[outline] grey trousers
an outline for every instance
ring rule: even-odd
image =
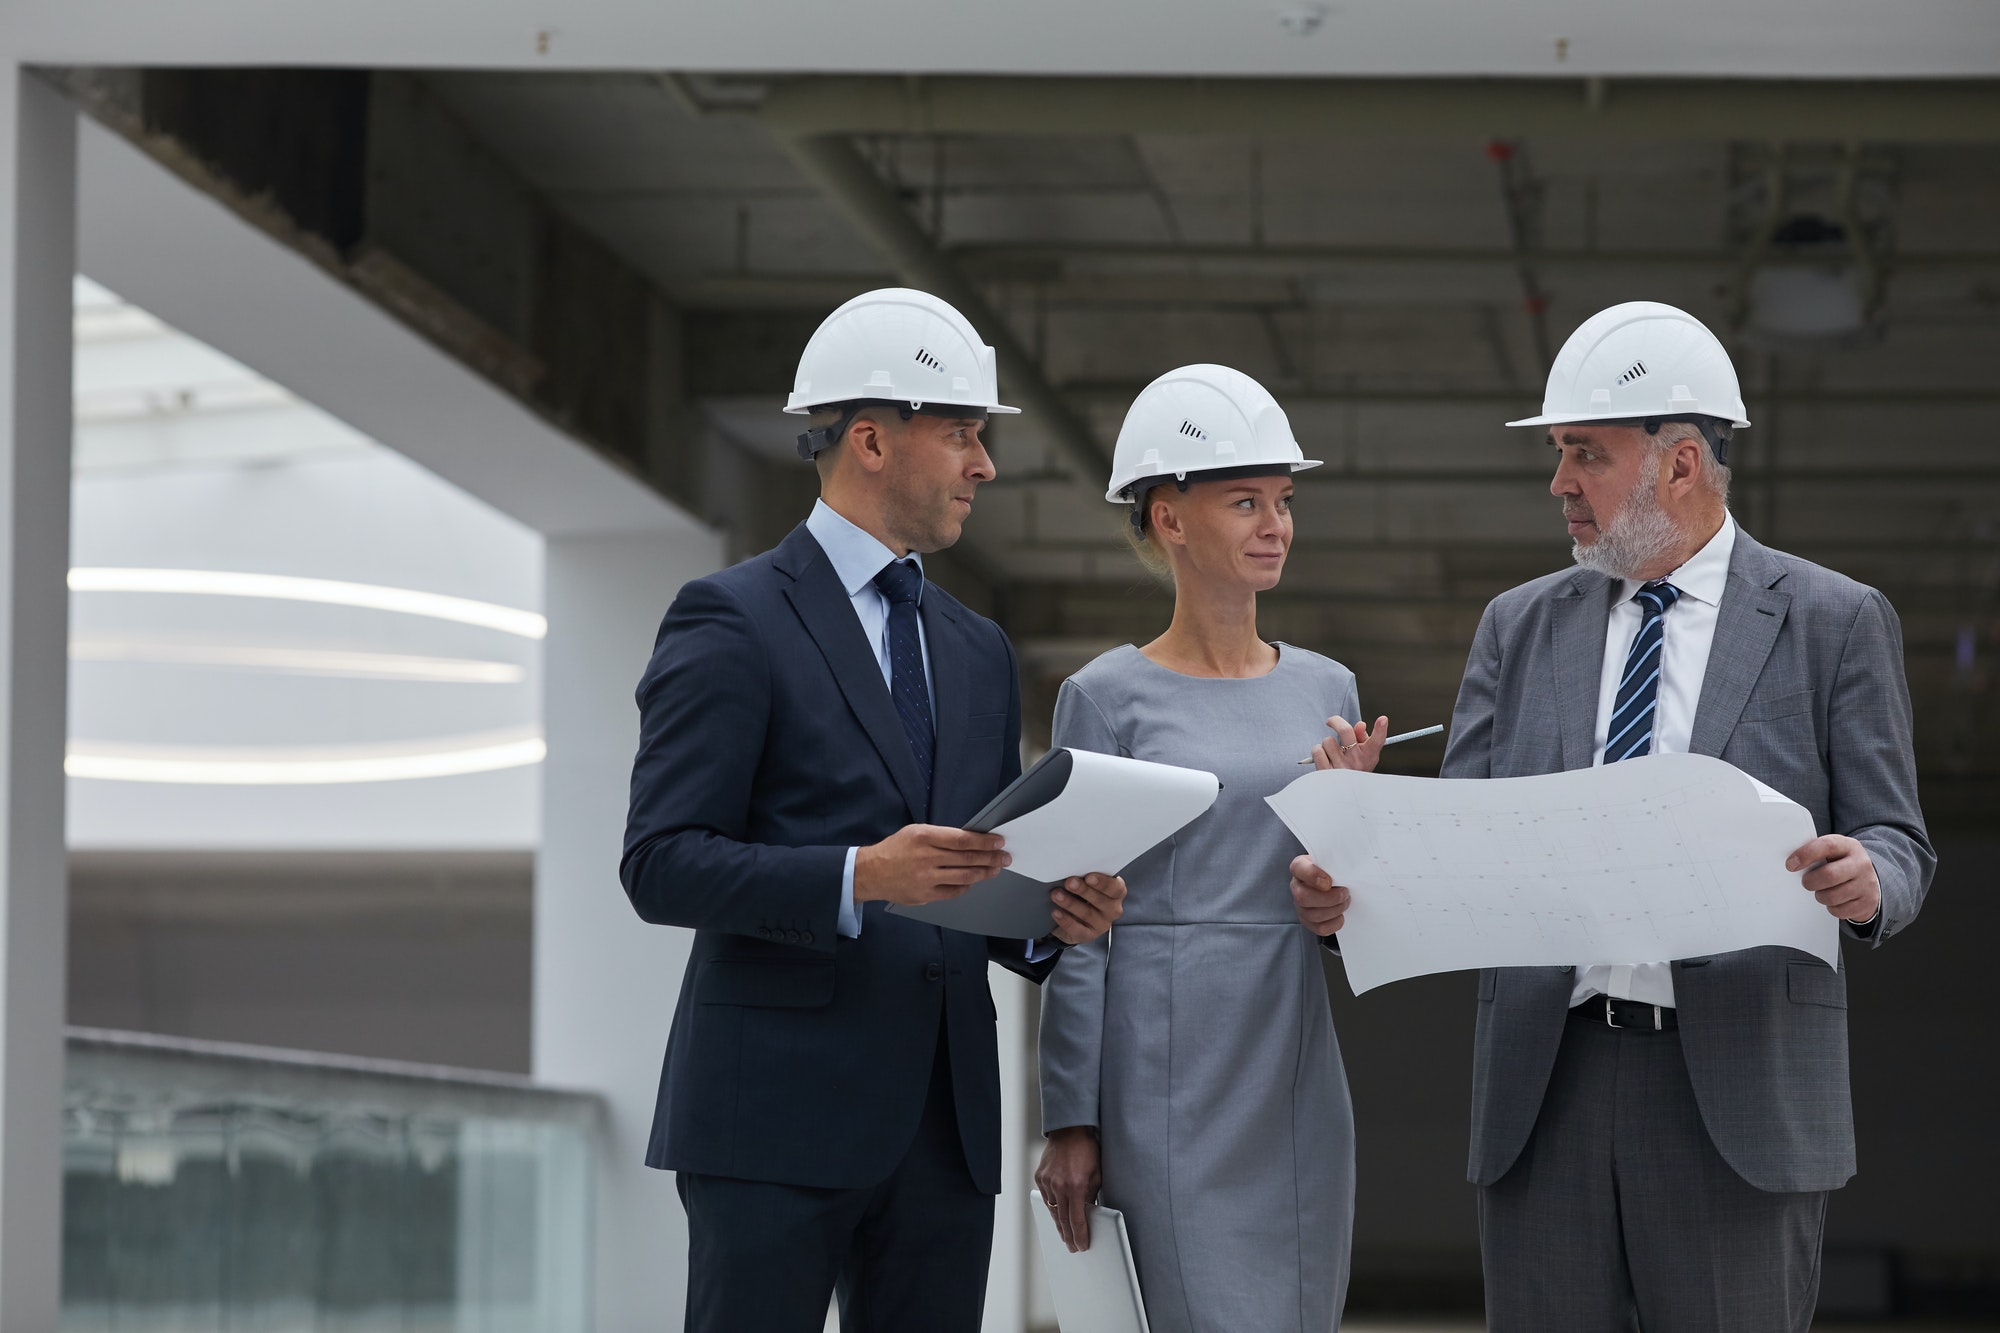
[[[1827,1193],[1767,1193],[1750,1186],[1726,1164],[1708,1137],[1689,1081],[1678,1032],[1622,1031],[1574,1016],[1569,1019],[1537,1124],[1520,1158],[1501,1180],[1480,1190],[1479,1211],[1489,1333],[1625,1333],[1802,1333],[1810,1327],[1817,1293]]]

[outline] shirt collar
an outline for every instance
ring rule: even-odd
[[[896,555],[876,538],[820,500],[816,502],[806,521],[807,529],[824,551],[837,577],[850,599],[871,584],[876,575],[897,559]],[[914,554],[910,558],[922,569],[921,556]]]
[[[1718,606],[1725,589],[1737,531],[1733,518],[1726,511],[1723,525],[1699,551],[1680,567],[1665,577],[1681,594],[1711,606]],[[1623,582],[1625,599],[1630,599],[1643,585],[1643,581],[1626,578]]]

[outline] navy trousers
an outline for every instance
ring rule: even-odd
[[[839,1295],[842,1333],[977,1333],[981,1324],[992,1237],[993,1198],[976,1187],[966,1164],[955,1115],[947,1048],[941,1030],[921,1121],[903,1160],[887,1179],[867,1189],[822,1189],[679,1172],[675,1180],[690,1223],[687,1333],[821,1333],[831,1296]]]

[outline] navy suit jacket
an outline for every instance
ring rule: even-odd
[[[1028,964],[1025,943],[943,930],[864,904],[859,939],[836,935],[846,848],[876,842],[912,821],[960,826],[1019,773],[1020,692],[1012,646],[999,628],[930,584],[921,605],[935,698],[936,750],[927,821],[918,768],[859,620],[819,543],[800,525],[776,549],[683,587],[666,615],[637,695],[642,720],[620,878],[643,920],[696,930],[670,1034],[647,1160],[655,1168],[808,1186],[860,1189],[886,1179],[915,1137],[942,1024],[947,1035],[958,1126],[973,1179],[988,1193],[1000,1190],[999,1077],[988,956],[1038,982],[1054,963]]]

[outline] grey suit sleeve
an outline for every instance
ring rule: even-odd
[[[1907,926],[1919,912],[1937,860],[1919,806],[1913,747],[1911,706],[1906,682],[1900,621],[1887,599],[1870,589],[1849,630],[1830,696],[1828,730],[1831,830],[1853,837],[1865,846],[1875,866],[1882,892],[1881,916],[1872,930],[1853,932],[1877,945]]]
[[[1501,670],[1500,642],[1494,605],[1489,604],[1482,616],[1469,655],[1452,718],[1440,776],[1447,778],[1490,778],[1495,701]]]
[[[1079,1125],[1095,1127],[1099,1122],[1099,1093],[1105,1006],[1105,984],[1114,929],[1101,937],[1067,950],[1043,987],[1039,1048],[1043,1132]],[[1061,686],[1054,713],[1052,743],[1057,746],[1109,754],[1123,753],[1110,724],[1094,701],[1071,681]]]

